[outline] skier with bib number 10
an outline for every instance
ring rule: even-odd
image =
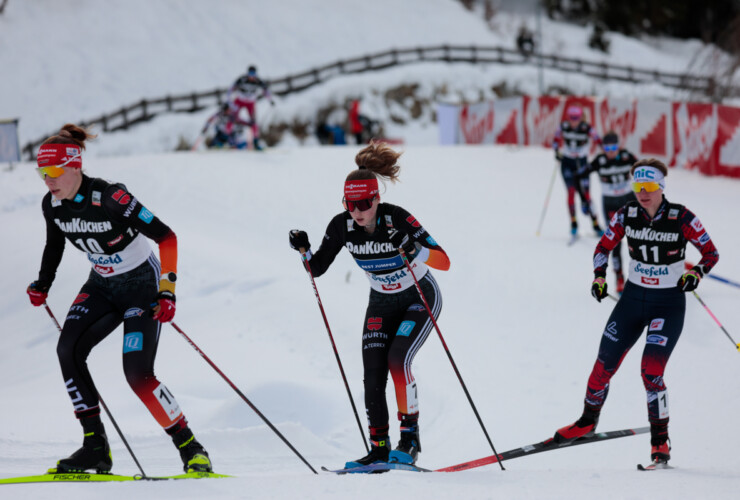
[[[186,472],[212,472],[212,466],[207,452],[195,438],[178,404],[168,389],[154,375],[154,364],[162,323],[171,321],[175,313],[175,288],[177,265],[177,240],[175,234],[122,185],[87,176],[82,171],[82,152],[87,141],[95,137],[76,125],[68,124],[42,144],[37,155],[37,170],[49,191],[42,200],[42,209],[46,224],[46,240],[38,278],[26,289],[33,306],[44,306],[63,254],[66,240],[86,254],[93,268],[65,317],[57,347],[57,353],[67,391],[84,434],[83,445],[69,457],[58,461],[55,472],[82,472],[94,469],[99,473],[109,473],[112,467],[112,456],[100,414],[100,399],[87,364],[88,356],[94,347],[123,323],[123,367],[128,383],[158,423],[172,439],[178,450]],[[147,238],[158,243],[161,263],[152,251]]]

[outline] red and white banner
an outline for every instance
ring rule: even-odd
[[[655,157],[672,167],[696,169],[707,175],[719,175],[740,177],[740,108],[712,104],[605,98],[541,96],[537,97],[524,96],[455,107],[455,113],[446,105],[446,112],[438,114],[440,130],[445,130],[443,144],[504,144],[552,146],[554,133],[565,118],[566,109],[572,105],[579,105],[584,111],[584,118],[594,125],[600,136],[612,130],[619,135],[621,144],[639,158]],[[593,146],[590,153],[595,154],[599,148]]]

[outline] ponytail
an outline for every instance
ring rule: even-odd
[[[57,134],[50,137],[43,142],[43,144],[74,144],[85,150],[85,141],[93,139],[98,136],[90,133],[87,129],[67,122],[60,130]]]
[[[358,169],[352,171],[346,178],[347,181],[353,180],[370,179],[380,177],[395,182],[399,180],[400,167],[396,162],[402,153],[397,152],[385,143],[380,143],[372,141],[369,145],[359,151],[355,158]]]

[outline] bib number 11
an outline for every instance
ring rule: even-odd
[[[654,263],[659,263],[659,248],[656,244],[649,249],[653,256]],[[646,263],[649,259],[648,254],[648,249],[647,245],[642,245],[638,247],[642,254],[643,259]]]

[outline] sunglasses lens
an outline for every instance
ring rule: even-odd
[[[42,179],[45,179],[47,176],[53,178],[57,178],[61,176],[64,172],[64,168],[57,166],[49,166],[47,167],[43,167],[37,168],[37,172]]]
[[[365,211],[371,208],[372,204],[376,197],[372,197],[374,198],[351,201],[344,199],[343,204],[346,210],[350,212],[354,211],[356,208],[360,211]]]
[[[614,144],[607,144],[603,146],[604,151],[609,152],[616,152],[618,149],[618,145]]]
[[[635,193],[639,193],[643,188],[647,192],[654,192],[660,189],[660,185],[656,182],[637,182],[633,184],[633,189]]]

